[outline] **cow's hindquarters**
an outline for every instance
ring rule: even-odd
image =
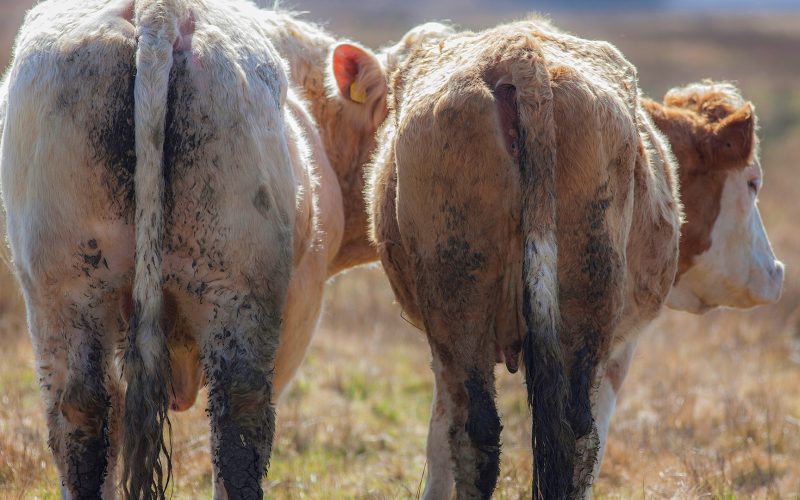
[[[500,423],[495,406],[493,369],[498,352],[512,370],[516,369],[516,358],[523,349],[533,421],[534,489],[546,498],[564,497],[569,490],[574,440],[566,415],[566,402],[569,391],[557,328],[558,302],[554,183],[556,145],[548,71],[534,41],[522,33],[491,49],[491,65],[455,71],[441,90],[418,89],[421,95],[400,107],[395,152],[397,179],[396,198],[398,231],[402,241],[403,259],[393,259],[387,251],[381,255],[395,289],[411,291],[397,299],[415,298],[433,353],[437,395],[431,425],[432,441],[439,442],[447,437],[458,496],[489,497],[494,490],[498,467]],[[426,496],[447,494],[448,474],[432,467]],[[433,467],[442,468],[442,457],[429,449]]]

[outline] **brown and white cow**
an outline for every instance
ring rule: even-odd
[[[599,442],[591,411],[596,389],[613,346],[656,316],[668,293],[677,267],[680,211],[672,158],[664,141],[640,106],[634,69],[612,45],[565,35],[541,20],[532,19],[480,32],[429,37],[399,60],[390,76],[389,116],[381,132],[368,193],[373,237],[397,298],[411,320],[425,330],[432,350],[436,390],[428,442],[429,475],[425,498],[448,498],[455,482],[458,497],[489,497],[494,490],[499,464],[501,426],[494,402],[494,363],[501,359],[515,372],[522,353],[533,421],[534,493],[548,499],[580,494],[589,485]]]
[[[739,90],[733,84],[705,81],[669,90],[662,104],[645,98],[642,105],[668,140],[677,161],[685,220],[682,226],[678,270],[666,304],[669,308],[701,313],[718,306],[745,308],[776,302],[780,296],[783,278],[783,265],[773,254],[757,205],[757,196],[762,184],[762,173],[758,154],[755,113],[752,104],[743,99]],[[595,477],[597,476],[617,395],[631,364],[639,336],[631,335],[613,349],[600,385],[594,414],[598,422],[601,446]]]
[[[312,25],[235,0],[218,2],[93,0],[88,2],[44,2],[30,12],[18,38],[14,61],[3,87],[2,187],[14,264],[24,292],[50,430],[50,442],[66,496],[113,496],[115,456],[123,449],[124,488],[130,496],[160,496],[165,482],[162,460],[168,453],[160,433],[169,408],[182,411],[192,405],[201,384],[208,383],[216,496],[257,496],[270,451],[274,416],[272,404],[299,365],[317,322],[324,284],[329,275],[363,260],[364,248],[373,256],[367,237],[363,201],[342,203],[342,193],[360,192],[361,169],[374,147],[374,132],[385,111],[386,76],[362,71],[364,52],[351,44],[341,44],[332,54],[341,67],[337,77],[354,81],[371,95],[357,103],[328,93],[324,74],[334,39]],[[293,77],[314,100],[313,115],[289,83],[281,55],[290,61]],[[329,128],[320,138],[318,120]],[[125,351],[120,363],[113,363],[115,353]],[[123,370],[128,390],[118,381]]]

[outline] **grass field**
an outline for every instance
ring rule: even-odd
[[[670,86],[708,76],[737,80],[761,117],[762,157],[766,176],[760,207],[776,253],[788,265],[784,296],[779,304],[752,311],[716,311],[701,317],[666,311],[642,340],[612,423],[608,451],[594,492],[601,498],[796,498],[800,496],[800,353],[795,345],[800,313],[800,182],[796,179],[800,151],[800,70],[796,56],[800,43],[800,16],[713,17],[699,18],[558,18],[554,21],[578,33],[615,42],[639,68],[643,88],[658,97]],[[265,482],[266,494],[276,498],[406,498],[418,495],[425,470],[424,448],[432,386],[428,347],[422,335],[403,320],[379,267],[355,270],[337,278],[329,287],[326,310],[315,341],[293,386],[279,407],[279,427],[269,475]],[[46,430],[21,306],[12,278],[2,273],[0,285],[0,498],[58,498],[57,478],[46,444]],[[529,422],[522,379],[498,367],[500,407],[504,425],[502,467],[496,498],[528,498],[530,477]],[[171,415],[175,498],[208,497],[211,477],[203,403],[187,412]],[[372,27],[360,39],[376,45],[398,35],[409,26]],[[6,21],[0,22],[0,65],[10,39]],[[356,35],[363,32],[358,24],[341,22],[332,27]],[[10,1],[0,5],[0,20],[15,7]],[[462,20],[468,26],[488,25],[488,20]]]

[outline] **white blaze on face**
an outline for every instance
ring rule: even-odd
[[[671,308],[700,313],[717,306],[744,308],[776,302],[781,294],[783,279],[783,264],[775,258],[757,206],[757,195],[761,182],[761,166],[756,162],[740,171],[729,171],[724,183],[720,203],[720,210],[711,232],[711,247],[705,252],[695,257],[691,266],[679,279],[670,292],[667,304]]]

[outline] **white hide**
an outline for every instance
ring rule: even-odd
[[[711,233],[711,247],[705,252],[695,257],[692,267],[681,276],[670,292],[667,305],[672,308],[700,314],[716,306],[747,308],[777,301],[781,294],[784,266],[774,255],[758,209],[756,194],[749,184],[753,181],[757,187],[761,181],[761,167],[757,162],[742,170],[729,172],[723,186],[719,213]]]

